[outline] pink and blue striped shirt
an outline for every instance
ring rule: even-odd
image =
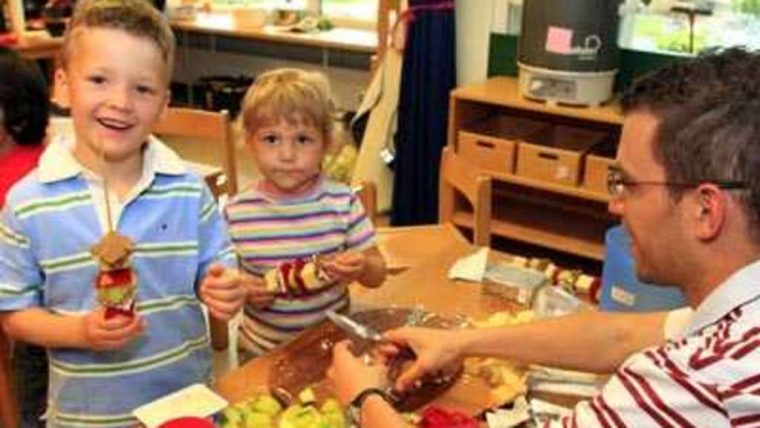
[[[375,246],[375,235],[374,230],[360,202],[348,186],[323,178],[308,195],[290,199],[277,199],[258,190],[258,186],[235,197],[226,208],[226,215],[233,243],[244,267],[253,274],[262,275],[268,270],[299,258],[307,259],[313,255],[326,255],[349,250],[359,251]],[[326,309],[341,310],[349,306],[349,297],[345,285],[337,284],[312,295],[295,297],[278,297],[271,306],[263,309],[245,308],[243,321],[240,328],[240,346],[253,354],[259,355],[287,340],[302,330],[323,321]]]

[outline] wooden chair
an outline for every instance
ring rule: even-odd
[[[362,181],[360,184],[352,189],[355,194],[361,202],[365,210],[367,218],[374,224],[377,216],[377,192],[376,185],[370,181]]]
[[[215,112],[189,108],[169,107],[163,118],[154,127],[153,132],[167,144],[180,154],[190,167],[204,176],[216,198],[223,194],[232,195],[236,194],[238,190],[237,171],[235,156],[234,137],[228,111]]]
[[[233,196],[238,190],[233,132],[228,111],[215,112],[188,108],[169,107],[163,118],[154,126],[153,133],[160,137],[164,142],[178,152],[191,168],[204,177],[216,199],[223,195]],[[209,318],[210,337],[213,350],[224,351],[229,347],[228,323]]]
[[[0,327],[0,427],[9,428],[15,428],[20,427],[20,422],[19,410],[15,392],[13,386],[13,379],[11,369],[11,356],[10,341]]]
[[[473,244],[480,246],[490,246],[490,230],[492,183],[491,178],[479,172],[478,167],[454,152],[452,147],[446,146],[443,151],[441,160],[439,196],[439,223],[452,222],[457,204],[457,196],[461,195],[473,206]]]

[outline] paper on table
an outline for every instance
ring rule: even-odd
[[[481,282],[483,279],[485,274],[489,251],[489,247],[481,247],[474,253],[458,259],[449,270],[448,275],[448,279],[459,279],[476,282]]]
[[[530,412],[529,405],[524,396],[520,396],[514,401],[512,409],[498,409],[492,412],[486,413],[486,420],[489,428],[510,428],[515,427],[530,419]]]
[[[228,402],[204,385],[200,384],[194,384],[139,407],[133,411],[133,415],[148,428],[156,427],[170,420],[181,417],[197,417],[204,418],[213,415],[228,406]]]

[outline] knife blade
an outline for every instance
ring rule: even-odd
[[[376,342],[380,342],[383,340],[381,334],[374,329],[366,325],[360,323],[343,314],[340,314],[332,310],[326,311],[326,316],[338,327],[348,333],[369,341]]]

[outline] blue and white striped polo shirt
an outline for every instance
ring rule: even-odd
[[[208,382],[210,374],[210,352],[203,313],[195,289],[210,263],[217,261],[230,266],[234,265],[234,256],[215,202],[201,178],[187,172],[180,158],[156,139],[151,139],[144,153],[143,188],[122,206],[116,221],[116,229],[137,244],[131,260],[138,276],[137,309],[148,322],[145,333],[119,351],[92,352],[76,349],[52,349],[50,353],[49,426],[135,426],[131,413],[134,408],[195,382]],[[96,307],[93,282],[99,268],[88,250],[105,232],[98,214],[98,194],[64,142],[56,141],[45,152],[38,168],[15,186],[10,192],[0,218],[0,311],[13,311],[42,306],[57,314],[83,314]]]

